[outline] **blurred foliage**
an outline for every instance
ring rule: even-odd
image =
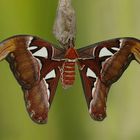
[[[118,82],[113,85],[109,93],[107,113],[108,115],[104,121],[100,122],[93,121],[89,116],[78,71],[77,73],[75,85],[71,88],[67,90],[62,89],[60,84],[57,90],[56,95],[49,113],[49,117],[48,124],[44,125],[38,125],[31,121],[26,111],[23,98],[23,94],[20,88],[12,74],[6,61],[2,61],[0,64],[0,140],[55,140],[95,140],[138,140],[140,139],[140,109],[139,111],[140,101],[139,84],[140,66],[135,62],[131,63],[131,64],[125,73]],[[140,38],[140,18],[139,16],[140,10],[139,6],[140,2],[139,0],[87,0],[73,0],[73,5],[75,9],[77,18],[77,30],[76,47],[79,48],[103,40],[117,37],[130,36]],[[39,36],[53,43],[57,43],[52,33],[52,29],[58,0],[0,0],[0,41],[10,36],[21,34],[31,34]]]

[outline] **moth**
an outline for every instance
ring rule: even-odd
[[[47,122],[48,112],[52,103],[56,90],[59,80],[61,80],[62,85],[65,89],[73,85],[75,80],[75,65],[78,65],[85,96],[90,116],[94,119],[99,121],[103,120],[106,116],[106,102],[108,93],[111,85],[119,79],[132,60],[137,60],[140,64],[140,40],[133,38],[118,38],[101,42],[78,49],[75,48],[74,39],[75,41],[75,16],[73,8],[71,6],[71,0],[60,0],[59,3],[57,15],[54,27],[54,33],[61,46],[55,45],[38,37],[30,35],[19,35],[11,37],[5,40],[0,43],[0,60],[6,59],[9,64],[12,71],[16,79],[20,85],[23,91],[24,95],[25,102],[27,110],[31,119],[37,123],[42,124]]]

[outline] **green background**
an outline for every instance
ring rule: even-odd
[[[48,124],[42,125],[36,124],[30,120],[25,108],[22,92],[20,88],[12,74],[6,61],[2,61],[0,64],[0,140],[140,140],[140,96],[139,85],[140,81],[139,77],[140,73],[140,67],[136,62],[132,62],[127,70],[118,82],[113,85],[109,93],[107,108],[107,118],[101,122],[97,122],[91,119],[88,112],[79,75],[78,71],[77,74],[75,83],[71,89],[63,90],[60,83],[49,114]],[[104,40],[117,37],[132,36],[140,39],[140,0],[73,0],[73,5],[75,9],[77,18],[77,26],[76,47],[78,48]],[[0,0],[0,41],[10,36],[20,34],[31,34],[39,36],[53,43],[57,43],[52,33],[52,29],[56,11],[57,4],[57,0]]]

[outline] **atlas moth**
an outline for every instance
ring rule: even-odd
[[[107,95],[112,84],[118,80],[133,59],[140,63],[140,40],[133,38],[118,38],[101,42],[78,49],[75,48],[74,39],[75,41],[75,13],[70,0],[60,0],[58,5],[57,14],[54,26],[54,34],[61,45],[61,47],[53,44],[38,37],[30,35],[19,35],[11,37],[5,40],[0,43],[0,60],[6,59],[9,64],[12,71],[16,79],[20,85],[24,93],[24,97],[27,110],[32,120],[38,123],[46,123],[48,117],[48,113],[55,94],[59,79],[61,79],[62,87],[67,88],[73,85],[75,80],[75,65],[78,65],[85,96],[90,116],[94,119],[99,121],[103,120],[106,116],[106,105]]]

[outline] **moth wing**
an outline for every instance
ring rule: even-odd
[[[10,38],[6,40],[1,43],[0,53],[0,57],[2,60],[5,56],[8,62],[13,73],[18,82],[21,86],[24,92],[24,97],[29,115],[35,122],[40,123],[45,123],[47,119],[48,111],[54,96],[59,79],[60,75],[59,67],[64,63],[59,59],[63,58],[64,52],[64,50],[52,44],[37,37],[32,36],[28,35],[18,35],[20,36],[15,36]]]
[[[110,88],[106,86],[101,82],[100,77],[100,66],[99,68],[98,64],[95,59],[90,59],[82,60],[83,59],[79,60],[79,70],[81,78],[84,91],[85,96],[87,103],[88,109],[90,114],[93,119],[100,121],[104,119],[106,115],[106,110],[105,112],[106,104],[106,96],[109,89]]]
[[[41,63],[38,58],[42,58],[50,60],[54,59],[59,60],[61,59],[59,58],[63,58],[64,52],[65,50],[54,45],[37,37],[29,35],[17,35],[19,36],[14,36],[5,40],[0,43],[0,60],[1,60],[5,58],[9,63],[11,69],[13,73],[19,84],[23,87],[27,89],[32,87],[39,79],[40,81],[40,72],[42,68],[43,65]]]
[[[52,70],[48,72],[46,70],[46,74],[44,78],[43,76],[41,79],[42,80],[30,89],[23,89],[24,93],[24,98],[26,103],[26,107],[29,114],[32,120],[38,123],[46,123],[48,118],[48,112],[50,108],[51,104],[55,94],[59,79],[60,75],[60,72],[58,68],[52,67]],[[48,63],[46,63],[46,68],[48,68],[47,65],[48,64],[52,66],[53,66],[55,62],[50,62],[50,64]],[[58,63],[57,64],[58,66]]]
[[[116,38],[118,39],[114,39],[101,42],[85,47],[81,49],[78,49],[79,61],[79,69],[82,81],[86,99],[91,117],[97,120],[102,120],[105,118],[106,114],[106,105],[107,95],[111,85],[118,80],[130,63],[134,58],[133,51],[132,53],[133,48],[139,47],[140,48],[138,44],[139,41],[135,39],[129,38]],[[136,53],[136,48],[135,51]]]
[[[117,39],[113,39],[100,42],[94,44],[81,48],[80,48],[76,51],[78,51],[79,58],[83,58],[84,59],[89,58],[87,59],[92,58],[98,57],[97,58],[101,57],[100,58],[104,56],[109,56],[113,54],[114,53],[119,50],[122,43],[121,38],[115,38]]]
[[[39,63],[40,67],[40,80],[43,82],[40,82],[40,89],[38,90],[41,90],[40,96],[45,96],[45,98],[41,98],[40,102],[36,101],[35,95],[36,96],[38,96],[39,93],[34,94],[34,98],[30,99],[33,101],[31,102],[36,102],[36,105],[30,107],[34,110],[36,110],[34,116],[30,116],[35,122],[39,122],[42,123],[46,122],[47,118],[48,111],[50,107],[54,97],[58,83],[60,76],[60,68],[62,67],[63,61],[62,61],[59,59],[63,58],[64,52],[64,50],[55,46],[55,48],[53,45],[49,46],[47,42],[40,39],[34,39],[30,45],[28,49]],[[40,104],[44,106],[44,107],[41,112]],[[28,101],[28,98],[25,98],[26,102]],[[30,111],[27,107],[27,109],[30,115]],[[39,117],[38,118],[38,114],[40,114],[41,117]],[[38,113],[37,113],[39,109],[40,111],[39,113]],[[41,120],[40,118],[41,118],[43,119]],[[44,114],[44,118],[43,116]],[[32,95],[32,92],[31,93]],[[45,110],[47,111],[44,111]],[[37,115],[37,118],[36,116]]]
[[[49,105],[48,93],[46,84],[44,80],[42,79],[39,83],[35,85],[31,88],[30,89],[26,89],[22,88],[22,89],[24,93],[24,98],[26,107],[30,117],[34,122],[38,123],[42,123],[42,124],[47,122],[48,117]]]

